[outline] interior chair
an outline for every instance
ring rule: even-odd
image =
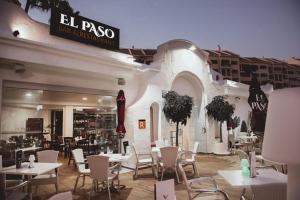
[[[158,148],[163,147],[165,146],[165,145],[163,141],[157,140],[155,142],[156,147],[160,147]]]
[[[72,195],[71,191],[66,191],[68,192],[64,192],[56,194],[47,200],[72,200],[73,198],[72,199]]]
[[[185,155],[184,158],[182,158],[181,162],[183,166],[192,165],[194,173],[194,175],[197,175],[198,177],[198,173],[197,168],[195,162],[195,155],[197,154],[197,150],[199,145],[199,142],[194,142],[193,150],[191,151],[185,151]]]
[[[71,153],[71,146],[73,138],[74,137],[65,137],[63,138],[64,142],[64,156],[65,158],[69,156]]]
[[[229,200],[227,193],[220,189],[219,189],[217,184],[215,180],[211,177],[201,177],[190,179],[188,180],[184,170],[181,162],[181,158],[179,158],[178,167],[184,183],[186,187],[188,194],[189,200],[195,199],[197,197],[202,194],[212,194],[210,193],[220,194],[222,197],[222,199]],[[204,183],[208,183],[206,182],[210,182],[213,186],[209,188],[201,188],[200,189],[199,184]],[[184,153],[180,155],[184,157]]]
[[[245,159],[249,160],[249,156],[248,155],[245,151],[238,149],[237,151],[236,149],[236,154],[237,154],[240,160]]]
[[[178,184],[179,183],[179,179],[177,169],[177,161],[178,151],[178,147],[162,147],[164,148],[160,148],[161,156],[160,162],[159,160],[158,163],[158,169],[161,169],[161,180],[162,182],[165,171],[171,170],[175,171],[176,176],[177,180]]]
[[[38,186],[43,185],[53,184],[55,185],[56,193],[58,192],[58,169],[54,169],[56,170],[52,170],[44,174],[39,175],[33,178],[31,182],[33,186],[36,186],[36,191],[37,193]],[[37,158],[38,162],[51,163],[56,163],[57,161],[58,156],[59,152],[58,151],[50,150],[43,150],[45,151],[41,151],[37,152]]]
[[[78,183],[80,177],[83,177],[83,182],[82,186],[84,186],[85,182],[85,176],[89,176],[90,174],[90,169],[86,169],[86,165],[87,163],[84,158],[83,151],[82,149],[75,149],[71,151],[77,168],[78,170],[78,175],[76,179],[76,181],[74,187],[74,192],[76,192],[76,190]]]
[[[25,188],[24,187],[28,186],[29,182],[30,181],[25,181],[19,180],[21,181],[13,180],[6,180],[5,183],[6,187],[5,188],[5,194],[4,194],[6,199],[9,200],[20,200],[25,199],[28,194],[26,192],[28,191],[23,189]],[[23,191],[27,191],[25,192]]]
[[[127,153],[126,150],[129,145],[129,142],[127,141],[123,141],[123,146],[125,155]]]
[[[132,148],[136,158],[136,165],[135,172],[133,178],[136,179],[138,178],[138,172],[140,168],[151,167],[152,169],[152,173],[154,177],[156,177],[154,167],[154,163],[153,158],[151,153],[137,153],[136,149],[134,145],[135,144],[132,144]]]
[[[111,200],[110,187],[114,185],[113,181],[117,180],[118,184],[118,192],[120,188],[119,175],[119,164],[117,164],[109,169],[109,157],[100,155],[91,155],[93,156],[88,156],[87,159],[90,169],[90,175],[93,180],[92,185],[93,191],[97,192],[99,188],[99,183],[103,185],[105,187],[106,185],[109,196],[109,200]],[[117,173],[111,173],[111,171],[115,171],[113,170],[117,169]]]
[[[88,139],[84,139],[82,140],[78,140],[77,143],[77,148],[81,148],[83,151],[84,156],[86,156],[90,155],[90,148],[89,141]]]

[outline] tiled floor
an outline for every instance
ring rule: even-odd
[[[226,156],[204,155],[197,155],[197,167],[200,176],[206,176],[204,175],[214,176],[220,188],[226,191],[229,195],[230,199],[234,200],[238,200],[242,189],[240,188],[233,188],[229,185],[217,174],[217,170],[224,169],[239,169],[239,160],[237,156]],[[154,200],[154,184],[156,181],[152,176],[150,169],[145,169],[140,171],[141,176],[135,181],[132,177],[133,173],[131,172],[120,175],[120,183],[126,185],[126,188],[121,190],[120,194],[116,193],[112,193],[112,199],[121,200]],[[61,192],[71,190],[73,189],[77,175],[76,167],[72,165],[68,166],[67,159],[62,158],[62,155],[58,161],[63,163],[63,165],[59,171],[59,191]],[[91,181],[88,176],[84,187],[78,187],[76,193],[73,193],[73,199],[89,199],[89,192],[91,188]],[[55,194],[55,189],[54,185],[50,185],[46,186],[40,186],[38,189],[37,194],[34,195],[34,199],[46,199]],[[184,184],[176,184],[176,195],[178,200],[184,200],[188,199]],[[108,199],[108,195],[107,192],[101,192],[94,196],[90,199]],[[192,168],[187,167],[188,174],[192,177]],[[212,199],[214,198],[209,197],[208,197],[202,199]],[[82,178],[79,183],[79,186],[81,186]],[[202,184],[201,187],[203,187],[207,184]],[[174,176],[170,174],[169,177]]]

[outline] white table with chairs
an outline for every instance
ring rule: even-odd
[[[222,170],[218,171],[218,175],[219,173],[231,186],[236,187],[244,188],[247,187],[251,187],[254,194],[255,199],[261,199],[257,197],[259,196],[263,196],[264,198],[262,199],[277,199],[283,200],[286,199],[286,191],[287,179],[287,175],[281,173],[272,169],[261,169],[256,171],[259,173],[253,178],[247,177],[242,175],[242,171],[240,170]],[[276,197],[277,198],[273,198],[274,193]],[[271,198],[267,195],[269,195],[273,196]],[[243,195],[242,193],[242,197],[243,199]],[[243,192],[244,194],[244,189]]]
[[[21,168],[16,168],[16,166],[9,167],[3,168],[0,170],[1,178],[1,189],[0,196],[1,194],[1,199],[4,200],[6,199],[5,190],[6,186],[5,179],[6,181],[6,176],[7,174],[16,175],[22,175],[26,176],[29,182],[28,191],[29,199],[32,199],[32,194],[31,181],[33,177],[33,176],[37,176],[48,172],[52,170],[54,170],[58,168],[63,165],[60,163],[49,163],[35,162],[33,168],[29,168],[29,163],[22,163],[22,164]]]

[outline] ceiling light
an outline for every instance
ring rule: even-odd
[[[97,108],[97,111],[100,111],[100,108]]]
[[[43,109],[43,105],[37,105],[36,110],[37,108],[37,112],[38,111]]]
[[[32,93],[29,92],[24,95],[27,97],[32,97]]]
[[[87,101],[88,98],[87,97],[83,97],[82,99],[83,101]]]
[[[189,49],[191,51],[192,51],[196,50],[196,46],[192,45]]]

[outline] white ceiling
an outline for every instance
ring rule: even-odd
[[[51,106],[62,106],[69,105],[83,107],[87,107],[112,108],[116,107],[116,102],[115,97],[111,96],[102,96],[100,93],[99,95],[85,94],[66,92],[50,91],[44,90],[22,89],[18,88],[4,87],[3,90],[3,105],[8,105],[12,106],[14,105],[19,107],[22,106],[34,106],[38,105]]]

